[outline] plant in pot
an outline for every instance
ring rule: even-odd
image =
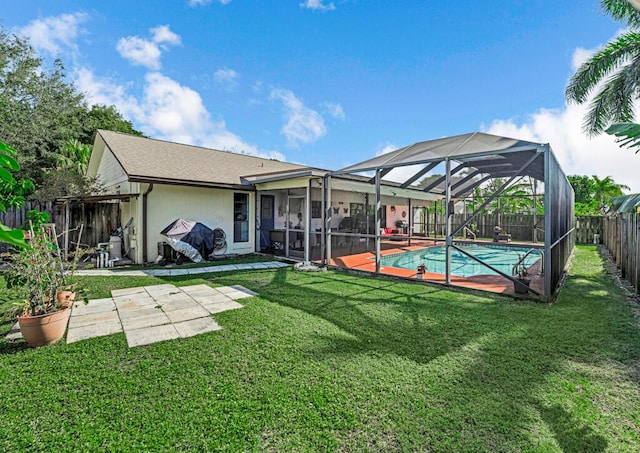
[[[531,280],[527,278],[528,276],[528,267],[525,263],[522,256],[514,267],[514,275],[516,279],[514,282],[514,292],[520,294],[527,294],[528,290]]]
[[[46,223],[50,221],[49,213],[36,210],[31,210],[27,212],[27,219],[30,230],[38,231],[43,230],[47,235],[51,243],[50,247],[54,253],[57,252],[56,268],[59,270],[58,281],[58,286],[56,297],[59,308],[66,307],[71,307],[76,299],[76,293],[82,293],[82,288],[79,288],[77,282],[73,282],[73,277],[78,266],[79,259],[81,256],[95,252],[96,248],[83,249],[79,247],[84,225],[80,224],[78,236],[78,243],[75,249],[71,254],[71,260],[62,261],[58,238],[70,232],[66,231],[54,236]]]
[[[78,266],[79,259],[82,255],[92,253],[99,249],[96,248],[82,249],[78,245],[75,250],[72,252],[70,261],[64,261],[60,260],[60,286],[56,295],[59,306],[71,307],[77,298],[76,295],[83,293],[82,288],[79,287],[77,282],[73,282],[73,277]],[[80,229],[79,238],[81,237],[83,228],[81,224]],[[87,301],[86,296],[84,298],[85,304]],[[78,244],[80,240],[78,238]]]
[[[58,305],[57,294],[61,284],[64,271],[59,252],[49,237],[46,228],[40,227],[35,229],[31,228],[29,232],[29,247],[20,250],[12,254],[10,270],[6,274],[7,287],[15,289],[23,298],[22,302],[14,304],[13,314],[17,314],[19,326],[25,341],[32,346],[41,346],[54,343],[64,335],[70,314],[68,307]]]

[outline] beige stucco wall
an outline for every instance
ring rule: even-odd
[[[200,222],[212,229],[221,228],[225,231],[227,243],[227,254],[247,254],[255,251],[255,194],[247,191],[176,186],[155,184],[147,199],[147,261],[153,261],[157,256],[157,243],[163,241],[164,237],[159,232],[177,218]],[[236,192],[249,194],[249,242],[233,243],[233,225],[234,196]],[[138,244],[142,247],[142,232],[138,230]],[[146,190],[143,184],[142,191]]]

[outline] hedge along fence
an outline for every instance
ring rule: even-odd
[[[92,203],[70,202],[69,209],[69,241],[70,249],[73,249],[78,241],[79,227],[83,224],[81,243],[92,248],[103,242],[108,242],[110,236],[121,224],[119,207],[118,203]],[[10,208],[5,212],[0,212],[0,222],[9,227],[14,228],[28,227],[28,220],[27,213],[31,210],[39,210],[49,213],[51,218],[50,222],[55,224],[56,231],[59,236],[60,245],[62,248],[64,239],[61,235],[65,230],[65,205],[49,202],[33,202],[27,201],[21,208]],[[0,243],[0,252],[5,252],[9,248],[7,244]]]

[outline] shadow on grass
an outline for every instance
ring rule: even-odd
[[[527,444],[532,441],[531,426],[541,422],[533,413],[540,413],[549,433],[564,450],[571,451],[601,451],[607,447],[606,440],[561,406],[544,409],[547,392],[559,392],[545,381],[550,374],[563,373],[567,364],[575,361],[596,366],[610,360],[637,360],[640,348],[637,338],[627,324],[622,326],[624,298],[609,275],[601,271],[602,258],[592,253],[596,260],[576,269],[570,277],[554,306],[517,302],[501,296],[486,296],[385,280],[330,273],[301,273],[282,268],[246,284],[271,303],[301,311],[335,327],[301,335],[314,335],[323,341],[309,342],[308,358],[322,361],[333,355],[378,357],[383,368],[388,357],[395,356],[414,361],[427,376],[435,370],[450,377],[433,387],[437,394],[415,396],[416,402],[424,398],[426,407],[435,399],[448,409],[449,423],[443,429],[451,434],[468,431],[467,420],[488,420],[489,425],[480,435],[484,447]],[[428,431],[431,421],[417,417],[415,429]],[[211,279],[223,283],[226,276]],[[416,383],[416,392],[423,387]],[[595,406],[589,410],[599,412]],[[502,426],[514,425],[515,429]]]
[[[0,354],[5,355],[20,353],[21,352],[32,349],[26,342],[22,341],[9,341],[2,339],[4,340],[0,340]]]
[[[471,322],[478,318],[477,311],[489,313],[495,303],[492,299],[466,295],[428,286],[405,284],[390,280],[366,278],[328,273],[296,273],[284,269],[276,271],[270,285],[260,290],[260,297],[280,305],[303,311],[333,324],[341,332],[334,335],[324,334],[325,353],[352,354],[370,353],[383,354],[390,353],[408,358],[418,363],[425,363],[460,347],[492,329],[487,323]],[[451,298],[458,300],[462,304],[456,304]]]
[[[161,283],[242,285],[259,293],[258,298],[246,299],[245,308],[220,315],[223,331],[129,350],[123,333],[112,339],[99,338],[19,357],[4,357],[12,387],[3,395],[13,409],[34,383],[55,391],[46,406],[15,410],[5,434],[11,447],[31,435],[32,427],[23,423],[25,415],[52,414],[42,425],[53,426],[42,439],[73,447],[153,449],[154,441],[166,449],[231,449],[391,451],[549,451],[597,448],[616,450],[635,434],[602,428],[612,418],[600,413],[617,409],[600,390],[620,375],[609,369],[609,378],[597,375],[615,360],[635,360],[639,354],[639,340],[624,315],[618,292],[610,278],[578,266],[554,306],[542,305],[395,281],[332,273],[304,273],[286,269],[177,277],[90,281],[96,295],[118,287]],[[37,379],[39,375],[62,376],[63,391]],[[60,437],[59,423],[64,416],[68,437]],[[573,392],[575,380],[590,382]],[[614,397],[622,399],[635,395],[619,391]],[[634,409],[619,415],[630,419]]]
[[[553,432],[554,436],[562,451],[566,452],[595,453],[602,452],[607,449],[608,442],[604,437],[595,433],[589,426],[584,426],[569,413],[559,405],[555,405],[551,407],[540,407],[540,413],[542,417]]]

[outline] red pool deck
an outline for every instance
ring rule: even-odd
[[[504,294],[514,294],[514,283],[507,278],[497,275],[476,275],[478,276],[465,277],[451,276],[450,281],[451,285]],[[339,257],[331,260],[331,264],[339,267],[375,273],[375,254],[367,252]],[[544,295],[544,278],[540,274],[539,261],[529,268],[529,274],[527,278],[531,280],[530,287],[539,293]],[[385,255],[423,249],[434,245],[432,241],[422,241],[418,244],[414,242],[412,246],[398,244],[393,248],[388,248],[380,252]],[[386,266],[381,266],[380,270],[381,274],[407,278],[418,279],[417,271]],[[445,275],[429,272],[422,275],[422,280],[442,284],[446,283]]]

